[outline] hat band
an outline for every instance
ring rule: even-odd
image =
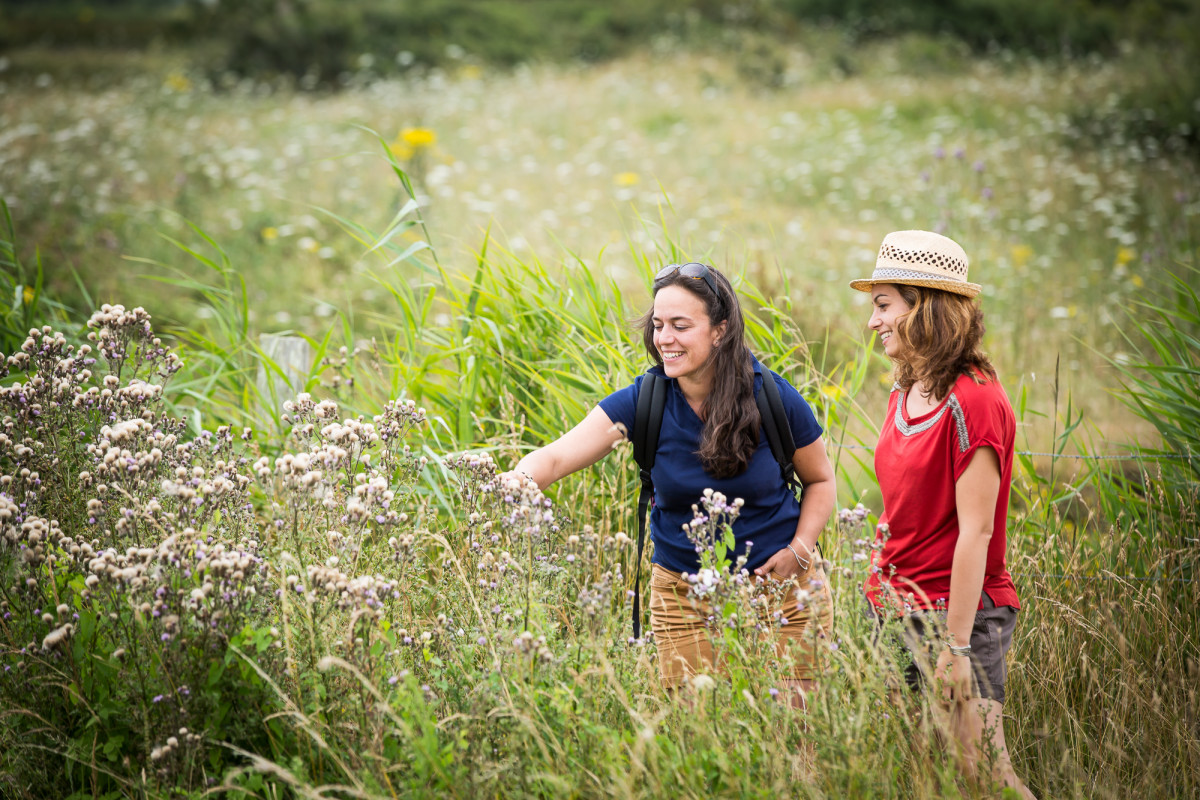
[[[927,272],[893,268],[885,268],[877,267],[874,271],[871,280],[885,282],[890,279],[911,280],[938,280],[959,283],[967,283],[961,278],[948,275]]]

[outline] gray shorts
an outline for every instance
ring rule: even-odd
[[[1005,658],[1011,644],[1018,611],[1010,606],[997,607],[985,591],[982,595],[983,607],[976,612],[970,639],[975,691],[977,696],[1004,703],[1007,671]],[[903,643],[913,658],[905,670],[906,681],[913,690],[921,690],[926,680],[921,664],[934,665],[945,637],[945,612],[916,612],[904,618]],[[882,621],[868,601],[868,613],[880,623],[877,634],[882,631]]]

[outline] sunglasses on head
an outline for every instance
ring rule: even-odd
[[[716,297],[721,301],[721,295],[707,265],[697,262],[691,262],[683,264],[670,264],[664,267],[656,274],[654,279],[655,283],[669,278],[677,272],[683,277],[698,280],[703,280]]]

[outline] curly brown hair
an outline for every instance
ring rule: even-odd
[[[758,445],[761,422],[753,391],[754,375],[750,352],[745,343],[745,326],[738,299],[728,279],[712,267],[707,267],[719,291],[714,294],[705,281],[683,276],[678,271],[653,284],[654,295],[667,286],[678,286],[696,295],[704,303],[711,326],[727,323],[725,332],[709,356],[713,369],[712,389],[703,406],[704,425],[697,455],[704,469],[717,478],[730,478],[745,470]],[[663,362],[654,344],[653,305],[638,322],[643,330],[644,347],[652,362],[661,368]]]
[[[907,393],[917,381],[922,382],[935,400],[942,401],[962,374],[968,374],[978,383],[997,378],[995,370],[989,358],[980,347],[985,330],[982,311],[978,303],[965,296],[933,288],[897,284],[897,290],[910,309],[895,325],[895,333],[902,347],[901,356],[894,361],[893,380]]]

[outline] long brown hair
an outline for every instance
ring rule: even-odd
[[[708,358],[713,370],[712,388],[703,406],[704,425],[697,455],[704,469],[717,478],[730,478],[744,471],[757,447],[761,422],[753,392],[754,373],[750,353],[744,341],[744,323],[738,299],[729,281],[714,268],[708,267],[720,293],[713,293],[705,281],[682,276],[678,271],[654,284],[654,294],[668,286],[678,286],[694,294],[704,303],[710,324],[714,327],[726,322],[725,331]],[[652,362],[661,368],[663,362],[654,345],[653,305],[639,322],[643,330],[644,346]],[[771,377],[764,372],[764,380]]]
[[[981,381],[980,373],[990,380],[996,378],[994,366],[981,348],[981,340],[985,330],[982,311],[978,303],[962,295],[928,287],[897,285],[898,292],[911,309],[895,323],[895,333],[902,347],[900,357],[895,361],[893,379],[907,393],[918,380],[927,387],[936,401],[944,399],[960,376],[968,373],[977,383]]]

